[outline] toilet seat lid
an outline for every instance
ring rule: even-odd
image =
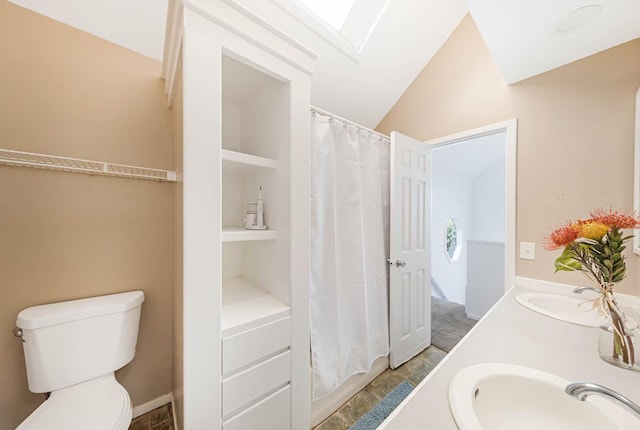
[[[88,429],[97,430],[126,430],[131,422],[132,410],[130,398],[126,390],[115,379],[114,375],[112,374],[60,390],[52,392],[50,397],[35,410],[16,430],[84,430]]]

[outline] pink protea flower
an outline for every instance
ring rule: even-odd
[[[614,211],[610,208],[607,212],[603,209],[596,209],[590,213],[591,220],[609,226],[610,228],[623,229],[629,229],[640,228],[640,217],[635,213],[628,211],[625,212],[621,211]]]
[[[553,250],[563,248],[577,239],[580,233],[580,227],[573,223],[570,222],[554,230],[548,235],[544,237],[543,247],[547,250]]]

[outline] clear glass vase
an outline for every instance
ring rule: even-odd
[[[613,310],[611,307],[607,306],[608,319],[607,323],[601,326],[601,331],[598,341],[598,351],[600,358],[609,363],[622,368],[630,369],[639,367],[637,354],[638,338],[640,335],[637,322],[626,317],[616,306],[617,310]]]

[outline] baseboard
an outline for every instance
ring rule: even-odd
[[[175,403],[173,399],[173,394],[171,394],[171,405],[173,421],[174,426],[174,430],[181,430],[178,426],[177,416],[176,414]]]
[[[143,404],[139,405],[133,407],[133,418],[143,415],[151,411],[168,403],[172,403],[172,393],[168,393]]]
[[[472,319],[477,321],[481,319],[482,318],[481,316],[465,312],[467,318]]]

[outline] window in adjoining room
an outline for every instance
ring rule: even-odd
[[[461,231],[459,231],[453,218],[450,218],[447,222],[445,229],[445,251],[450,262],[453,262],[459,259],[461,253],[462,247],[461,241],[462,241],[461,235]]]

